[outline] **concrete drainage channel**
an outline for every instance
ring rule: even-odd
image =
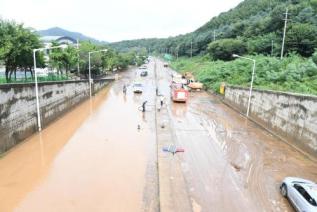
[[[172,154],[168,152],[164,152],[163,148],[170,145],[175,145],[175,141],[168,110],[168,106],[161,108],[159,112],[155,106],[156,135],[157,143],[157,159],[158,163],[159,197],[159,207],[160,211],[192,211],[192,207],[190,203],[191,202],[186,188],[187,188],[183,173],[181,169],[181,165],[177,154]],[[157,86],[156,64],[155,62],[155,69],[154,67],[156,84]]]
[[[34,87],[34,83],[26,83],[22,84],[5,84],[0,86],[0,135],[1,139],[0,144],[0,154],[5,152],[33,134],[37,132],[37,118],[35,96]],[[39,88],[40,92],[39,96],[40,102],[40,108],[42,123],[45,127],[71,109],[76,106],[89,97],[89,85],[87,80],[73,80],[75,81],[43,82],[39,83]],[[101,89],[109,84],[114,79],[99,79],[101,80],[96,80],[93,86],[93,93],[97,93]]]

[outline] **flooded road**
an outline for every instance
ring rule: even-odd
[[[164,201],[169,202],[171,195],[174,200],[167,204],[171,211],[294,211],[287,201],[280,195],[279,184],[285,176],[297,176],[317,181],[317,165],[304,155],[225,105],[217,98],[205,92],[191,92],[189,101],[185,104],[170,102],[170,83],[172,70],[163,67],[163,63],[157,59],[148,65],[149,77],[139,78],[140,70],[132,69],[122,74],[121,78],[89,100],[84,102],[46,128],[42,132],[31,137],[0,158],[0,212],[22,211],[165,211]],[[172,155],[157,148],[157,140],[175,144],[179,147],[184,148],[185,152]],[[165,96],[166,103],[160,111],[155,112],[156,99],[155,95],[156,83],[160,94]],[[132,84],[136,79],[144,84],[144,94],[134,94]],[[144,101],[148,101],[145,114],[140,111],[140,107]],[[157,170],[162,159],[168,165],[163,169]],[[157,119],[165,123],[165,130],[159,125],[157,130]],[[125,96],[122,91],[123,85],[127,85],[128,90]],[[156,65],[157,82],[154,69]],[[157,159],[158,154],[164,157]]]
[[[90,101],[86,101],[42,131],[41,134],[36,134],[15,148],[0,159],[0,212],[13,211],[157,211],[158,205],[155,133],[154,128],[154,111],[149,111],[142,115],[138,108],[145,99],[150,102],[154,99],[155,93],[154,82],[151,76],[143,82],[149,89],[142,95],[134,94],[130,85],[126,97],[122,92],[123,84],[129,84],[135,79],[135,69],[124,74],[119,81],[114,82],[110,88],[102,90]],[[136,129],[139,124],[141,129]]]
[[[221,102],[218,98],[204,92],[191,92],[189,100],[186,104],[173,103],[169,100],[167,108],[169,115],[169,122],[173,131],[174,142],[177,146],[185,149],[185,153],[177,153],[174,160],[179,162],[184,180],[186,184],[188,197],[191,201],[193,211],[294,211],[287,200],[280,195],[279,186],[285,176],[296,176],[317,181],[317,164],[304,155],[261,128]],[[170,96],[169,82],[171,78],[172,70],[163,67],[162,62],[157,62],[160,91],[166,96]],[[172,186],[177,184],[171,180]]]

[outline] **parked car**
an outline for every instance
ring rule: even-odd
[[[164,67],[168,67],[168,63],[164,63],[163,67],[164,65]]]
[[[283,181],[280,187],[281,193],[284,197],[287,197],[297,211],[304,212],[317,212],[317,184],[309,180],[301,179],[303,178],[291,177],[286,177]]]
[[[133,92],[136,93],[142,93],[143,91],[143,87],[142,83],[138,82],[137,82],[133,84]]]
[[[140,75],[140,76],[144,77],[148,75],[148,72],[146,71],[142,71]]]
[[[147,69],[147,66],[145,65],[143,65],[138,68],[140,69]]]

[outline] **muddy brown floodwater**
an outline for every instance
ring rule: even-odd
[[[193,211],[294,211],[287,200],[280,195],[279,186],[285,176],[295,176],[310,179],[316,182],[317,178],[317,164],[295,149],[277,138],[244,117],[221,102],[219,98],[205,92],[191,92],[189,100],[186,104],[179,104],[168,101],[169,122],[173,129],[173,136],[177,146],[185,149],[184,153],[177,154],[175,160],[179,162],[186,184],[188,197],[191,201]],[[170,95],[169,83],[171,79],[172,70],[163,67],[163,63],[159,60],[157,64],[160,91],[166,96]],[[171,182],[171,186],[176,185],[175,181]]]
[[[128,211],[157,211],[168,208],[173,211],[293,211],[287,200],[280,195],[279,186],[285,176],[296,176],[317,181],[317,166],[315,162],[225,105],[216,97],[203,91],[190,93],[190,100],[185,104],[175,104],[170,101],[170,84],[172,69],[164,68],[162,61],[156,60],[148,64],[149,76],[143,78],[139,77],[140,70],[132,69],[122,74],[121,78],[89,100],[84,102],[37,134],[18,145],[0,159],[0,212],[23,211]],[[173,143],[185,149],[185,153],[178,153],[174,156],[157,149],[157,145],[163,145],[161,141]],[[155,113],[156,100],[155,95],[156,81],[160,92],[164,95],[167,104],[159,112]],[[145,85],[143,95],[133,94],[132,83],[136,79]],[[156,120],[163,120],[166,126],[166,130],[156,127]],[[139,110],[143,101],[148,101],[145,114]],[[127,85],[128,91],[125,96],[122,91],[123,85]],[[155,62],[157,69],[157,82],[154,73]],[[158,184],[159,179],[164,180]]]
[[[49,126],[40,133],[33,136],[13,149],[0,159],[0,212],[19,211],[144,211],[157,211],[158,207],[155,133],[154,112],[150,106],[144,116],[138,109],[143,100],[153,101],[155,91],[153,77],[147,78],[144,82],[148,89],[143,95],[137,95],[132,92],[132,87],[128,85],[128,91],[125,97],[122,92],[123,84],[131,84],[135,77],[137,70],[132,70],[123,74],[121,79],[113,83],[110,87],[103,90],[90,100],[86,101]],[[136,129],[139,124],[141,129]]]

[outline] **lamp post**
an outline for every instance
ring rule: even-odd
[[[37,73],[36,68],[37,70],[36,63],[36,52],[51,49],[55,49],[60,48],[64,49],[67,48],[67,45],[61,45],[59,46],[47,47],[43,48],[33,49],[33,53],[34,67],[35,85],[36,100],[37,112],[38,125],[38,129],[40,132],[42,128],[41,127],[40,111],[38,89]]]
[[[92,95],[92,91],[91,86],[92,82],[91,75],[91,54],[101,52],[105,52],[109,51],[107,49],[103,49],[103,50],[92,51],[88,53],[89,59],[89,84],[90,98]]]
[[[249,93],[249,96],[247,110],[247,118],[249,115],[249,113],[251,101],[252,92],[253,88],[253,84],[255,71],[256,64],[256,60],[249,58],[240,56],[236,54],[231,55],[236,58],[240,58],[252,61],[253,63],[252,73],[251,82]]]

